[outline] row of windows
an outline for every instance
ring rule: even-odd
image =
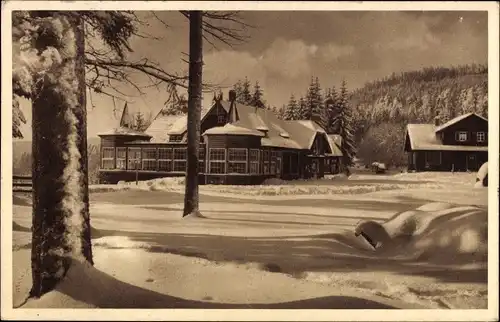
[[[461,142],[465,142],[469,140],[469,132],[463,131],[459,131],[455,133],[455,137],[456,141]],[[484,132],[476,132],[476,140],[478,143],[485,142],[486,138],[486,133]]]
[[[101,169],[125,169],[134,170],[169,171],[181,172],[186,170],[187,148],[128,148],[128,160],[127,157],[127,148],[121,147],[116,148],[108,147],[102,147]],[[220,174],[227,173],[244,174],[248,173],[253,174],[272,174],[281,173],[282,156],[275,151],[263,150],[262,153],[257,149],[231,148],[233,149],[213,148],[209,150],[208,173]],[[298,153],[292,153],[285,156],[290,166],[286,170],[292,173],[298,173]],[[205,169],[205,150],[200,148],[199,155],[199,167],[204,173]],[[260,167],[261,155],[263,162],[261,170]]]

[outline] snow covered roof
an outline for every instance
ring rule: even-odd
[[[339,156],[339,157],[343,155],[341,148],[342,140],[340,135],[334,134],[332,134],[327,136],[328,138],[328,142],[332,151],[331,155],[335,156]]]
[[[180,122],[187,122],[187,119],[185,115],[162,115],[160,112],[152,122],[148,128],[148,129],[144,132],[152,136],[151,143],[164,143],[169,141],[169,135],[168,131],[176,124]]]
[[[287,121],[279,119],[273,112],[266,109],[235,103],[233,107],[237,110],[238,118],[236,122],[222,126],[212,128],[204,132],[203,135],[223,134],[234,135],[244,135],[257,136],[261,137],[261,144],[264,146],[299,149],[310,149],[317,134],[320,133],[324,135],[327,140],[334,155],[339,154],[339,148],[327,136],[325,130],[313,121]],[[146,133],[152,136],[151,143],[158,143],[167,142],[170,135],[181,135],[185,133],[187,129],[187,116],[183,115],[181,116],[163,115],[160,113],[153,121]],[[222,108],[228,113],[231,105],[229,101],[217,101],[210,108],[203,110],[201,120],[203,121],[211,110],[215,108]]]
[[[169,135],[180,135],[184,134],[187,130],[187,115],[183,115],[183,118],[179,120],[172,124],[172,125],[167,131]],[[212,107],[208,109],[202,109],[201,114],[201,123],[205,119],[208,114],[208,112],[214,107]]]
[[[483,146],[474,146],[452,145],[444,145],[441,141],[436,134],[436,127],[432,124],[407,124],[407,136],[404,140],[408,139],[412,150],[428,150],[451,151],[487,151],[489,147]]]
[[[341,135],[337,134],[329,134],[328,136],[334,143],[340,147],[342,143],[342,139]]]
[[[228,123],[227,125],[216,127],[211,128],[206,131],[205,131],[203,135],[218,134],[242,135],[259,136],[264,136],[264,134],[263,133],[256,130],[254,130],[246,128]]]
[[[118,127],[106,132],[99,133],[98,136],[102,137],[103,136],[133,136],[150,138],[151,136],[149,134],[124,127]]]
[[[487,119],[475,113],[467,113],[460,116],[456,117],[441,125],[437,127],[436,127],[434,131],[437,133],[452,125],[457,123],[469,117],[474,116],[475,116],[482,119],[486,121],[488,121]]]

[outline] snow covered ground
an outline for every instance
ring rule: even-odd
[[[399,174],[391,176],[336,178],[317,184],[303,183],[269,186],[274,189],[282,188],[277,195],[257,196],[257,191],[266,187],[245,187],[201,186],[201,211],[207,218],[181,219],[183,186],[169,179],[144,182],[138,186],[121,184],[110,190],[105,187],[93,188],[91,209],[95,258],[95,269],[76,264],[58,290],[39,300],[30,301],[22,307],[120,307],[287,308],[487,308],[487,188],[474,188],[474,174],[444,175]],[[29,200],[15,198],[14,213],[14,251],[13,288],[14,305],[20,304],[26,296],[30,285],[29,253],[31,214]],[[383,224],[388,232],[394,232],[412,220],[417,223],[410,235],[376,251],[361,237],[354,237],[354,229],[361,219]],[[321,193],[294,193],[304,187],[310,187]],[[372,186],[366,192],[348,187]],[[418,215],[409,212],[427,204]],[[448,202],[450,206],[431,202]],[[417,216],[427,219],[414,221]],[[377,188],[386,185],[391,189]]]

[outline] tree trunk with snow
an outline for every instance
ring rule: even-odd
[[[52,47],[58,52],[58,58],[33,87],[32,109],[33,145],[32,144],[33,162],[32,176],[33,180],[32,271],[33,284],[31,291],[31,297],[39,297],[52,290],[64,276],[70,265],[70,259],[74,259],[92,262],[90,235],[88,196],[88,173],[87,164],[85,76],[83,51],[84,45],[83,22],[77,15],[67,15],[48,11],[38,13],[46,22],[40,25],[41,29],[35,40],[35,48],[40,54]]]
[[[199,158],[201,111],[202,87],[202,75],[203,59],[202,46],[203,42],[202,33],[202,11],[190,11],[189,16],[190,25],[189,60],[188,108],[187,117],[187,165],[185,185],[185,195],[183,217],[192,214],[200,216],[199,209],[199,182],[198,178],[199,166]]]

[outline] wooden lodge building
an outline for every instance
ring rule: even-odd
[[[289,121],[281,120],[271,111],[261,108],[243,105],[235,101],[235,92],[229,91],[229,101],[223,100],[222,96],[214,100],[210,108],[202,112],[201,121],[201,143],[199,149],[199,161],[200,183],[211,184],[260,184],[268,178],[292,179],[322,177],[326,174],[338,173],[340,169],[341,139],[339,135],[329,134],[314,121]],[[101,139],[101,161],[99,174],[101,183],[116,183],[120,181],[133,181],[137,176],[139,180],[185,175],[186,163],[187,116],[164,115],[160,112],[145,132],[139,132],[123,127],[99,135]]]
[[[408,170],[423,171],[477,171],[481,165],[488,160],[488,120],[474,113],[469,113],[457,117],[443,124],[439,124],[439,118],[436,118],[435,124],[408,124],[407,127],[404,147],[404,151],[408,153]]]

